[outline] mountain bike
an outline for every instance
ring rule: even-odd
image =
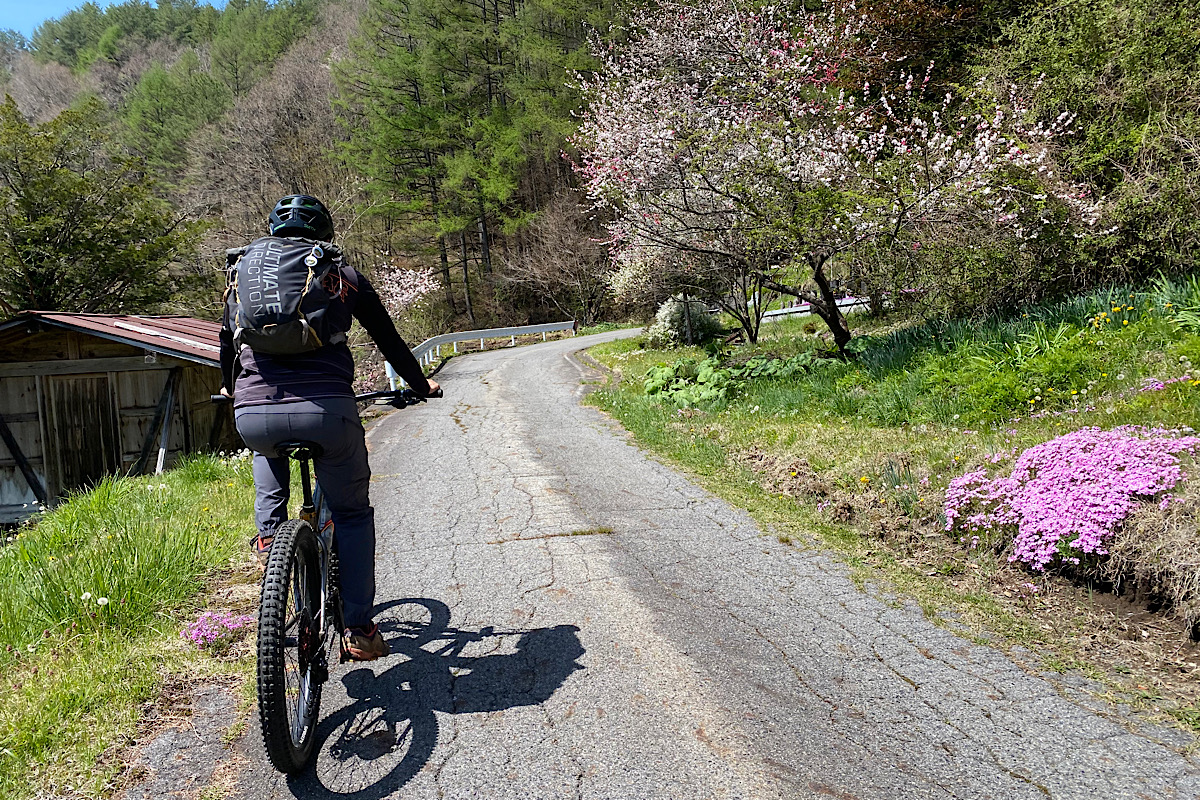
[[[312,480],[311,463],[322,455],[321,447],[309,441],[280,442],[278,451],[299,462],[303,498],[298,517],[281,524],[274,533],[262,581],[257,636],[257,690],[260,722],[265,748],[271,764],[282,773],[293,774],[303,770],[312,758],[322,687],[329,675],[329,657],[336,641],[341,662],[348,659],[341,647],[343,623],[336,540],[333,521],[320,484]],[[399,408],[425,400],[410,389],[356,395],[357,401],[388,399]],[[224,396],[213,395],[214,402],[229,402]]]

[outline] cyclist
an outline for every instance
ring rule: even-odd
[[[343,651],[353,660],[368,661],[388,654],[389,648],[373,620],[375,547],[374,511],[369,499],[369,468],[363,427],[359,418],[353,389],[354,361],[345,339],[302,354],[272,355],[244,346],[236,347],[227,304],[221,332],[222,393],[233,398],[237,431],[254,454],[255,510],[257,534],[253,542],[261,563],[265,563],[275,529],[286,520],[291,481],[288,459],[276,450],[279,443],[298,440],[316,443],[324,452],[313,462],[335,523],[346,630],[342,638]],[[437,382],[427,379],[368,280],[351,266],[341,266],[337,291],[324,313],[336,330],[348,332],[353,318],[358,320],[396,371],[418,395],[429,396],[439,389]],[[289,195],[277,202],[268,219],[269,236],[328,244],[335,234],[331,214],[318,199],[304,195]]]

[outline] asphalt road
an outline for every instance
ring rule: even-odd
[[[856,590],[837,563],[822,553],[783,546],[761,532],[751,519],[640,452],[610,420],[578,402],[594,373],[571,353],[610,334],[455,358],[440,375],[447,397],[387,416],[370,433],[378,532],[379,618],[394,653],[374,664],[338,666],[326,687],[316,768],[288,781],[266,767],[254,718],[241,746],[248,765],[238,780],[238,796],[280,798],[607,798],[613,800],[732,798],[1028,798],[1200,798],[1200,767],[1177,752],[1189,739],[1091,699],[1080,680],[1057,686],[1019,668],[1004,655],[931,625],[917,609]]]

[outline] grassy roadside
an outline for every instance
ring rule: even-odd
[[[192,620],[217,583],[245,579],[246,544],[252,529],[253,486],[248,459],[198,456],[162,476],[110,479],[39,517],[37,524],[7,533],[0,549],[0,764],[0,797],[17,799],[42,795],[95,797],[105,795],[121,765],[117,753],[135,737],[146,704],[157,696],[168,676],[186,676],[186,680],[246,673],[246,660],[214,657],[179,636],[182,623]]]
[[[861,319],[851,322],[861,336],[858,359],[848,362],[819,358],[820,331],[804,319],[768,326],[761,342],[711,355],[698,349],[649,350],[636,338],[603,344],[588,351],[613,371],[613,379],[591,395],[591,401],[613,415],[651,452],[690,471],[710,491],[746,509],[780,541],[831,548],[847,563],[855,580],[914,598],[932,620],[974,638],[1037,653],[1036,669],[1079,670],[1118,689],[1123,700],[1161,711],[1196,729],[1200,655],[1183,622],[1157,610],[1163,596],[1113,595],[1113,557],[1144,558],[1151,550],[1182,563],[1194,556],[1199,480],[1178,486],[1169,512],[1147,502],[1125,521],[1110,558],[1086,558],[1041,572],[1007,560],[1013,549],[1002,537],[981,542],[946,530],[944,503],[951,481],[975,470],[1005,476],[1024,451],[1089,426],[1109,430],[1125,425],[1200,429],[1200,381],[1193,380],[1191,363],[1200,360],[1200,338],[1178,309],[1200,306],[1195,286],[1161,286],[1149,292],[1102,293],[990,323],[910,327]],[[1177,538],[1153,542],[1157,530]],[[1196,614],[1181,601],[1178,616]]]

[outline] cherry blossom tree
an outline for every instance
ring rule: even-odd
[[[874,249],[917,243],[921,233],[982,226],[1019,242],[1036,240],[1047,228],[1096,222],[1098,206],[1056,174],[1051,144],[1073,121],[1067,113],[1047,122],[1032,119],[1023,100],[1032,90],[978,88],[970,102],[951,95],[927,97],[932,65],[924,75],[904,74],[892,87],[843,86],[838,81],[844,65],[888,61],[867,35],[867,21],[848,0],[815,14],[783,3],[751,5],[732,0],[667,1],[634,13],[621,44],[596,44],[604,68],[582,84],[587,102],[578,139],[584,185],[595,207],[613,216],[609,242],[618,266],[617,288],[640,284],[652,275],[709,287],[710,299],[735,312],[748,338],[755,341],[766,290],[801,298],[826,322],[842,352],[851,335],[825,271],[830,259],[868,243]]]
[[[411,269],[389,263],[385,263],[375,268],[372,284],[391,317],[398,317],[430,295],[440,290],[441,284],[432,268]]]
[[[389,315],[406,336],[411,335],[414,312],[427,309],[421,308],[422,301],[441,290],[442,284],[433,268],[411,268],[389,261],[383,261],[371,271],[371,282]],[[355,392],[375,391],[383,386],[386,376],[386,364],[374,342],[364,337],[354,337],[356,368]],[[417,343],[410,339],[408,343],[412,345]]]

